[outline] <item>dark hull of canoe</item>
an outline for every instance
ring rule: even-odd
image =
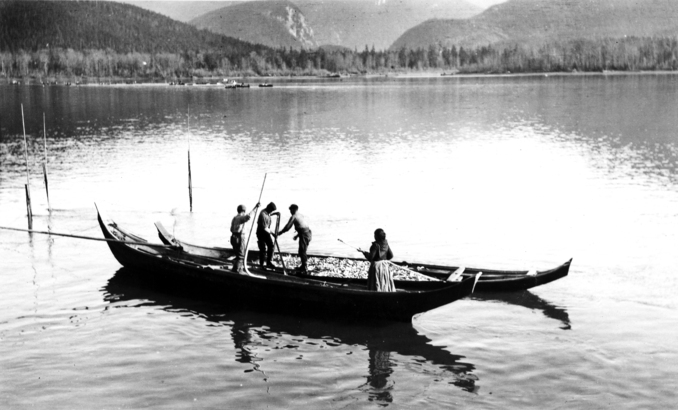
[[[483,272],[475,288],[475,292],[501,292],[525,290],[552,282],[568,275],[572,259],[557,267],[549,270],[539,271],[533,276],[528,276],[526,271],[509,271],[474,268],[466,268],[463,274],[475,274],[479,272]],[[425,269],[420,272],[432,277],[444,280],[455,267],[447,267],[432,265],[425,265]]]
[[[363,281],[348,283],[330,278],[326,281],[288,276],[251,269],[253,273],[264,277],[242,275],[221,269],[211,269],[187,259],[182,251],[165,249],[157,251],[145,246],[132,246],[116,242],[108,242],[110,250],[121,265],[133,269],[148,282],[162,288],[176,290],[190,294],[204,295],[211,300],[232,303],[238,300],[246,305],[256,304],[256,308],[271,310],[292,310],[326,318],[349,316],[364,319],[378,319],[410,321],[414,315],[443,306],[472,294],[474,279],[470,278],[460,283],[451,284],[435,282],[398,283],[399,292],[377,292],[367,291]],[[111,239],[122,239],[111,233],[110,229],[99,216],[99,221],[104,237]]]
[[[504,292],[525,290],[551,282],[564,277],[568,275],[572,259],[555,268],[538,272],[533,276],[529,276],[527,271],[513,271],[472,268],[466,268],[463,275],[467,277],[483,272],[476,285],[474,292]],[[233,253],[231,249],[225,248],[215,248],[193,245],[176,241],[158,222],[157,226],[159,237],[164,244],[180,244],[187,253],[199,255],[225,261],[232,257]],[[395,262],[399,265],[406,266],[423,274],[437,279],[446,280],[449,275],[459,267],[415,263]],[[324,258],[329,257],[352,260],[365,260],[356,258],[345,258],[327,255],[310,254],[309,257]],[[253,261],[258,260],[258,251],[252,250],[249,254],[249,259]]]

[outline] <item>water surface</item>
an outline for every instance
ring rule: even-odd
[[[570,277],[518,294],[476,295],[414,318],[411,324],[364,325],[248,311],[165,294],[139,286],[102,243],[1,231],[0,345],[3,349],[0,398],[9,408],[141,408],[330,408],[434,408],[460,406],[475,408],[666,408],[676,404],[676,324],[678,196],[677,152],[678,86],[674,75],[591,76],[398,79],[286,82],[264,89],[227,90],[218,87],[120,86],[70,87],[7,86],[0,88],[0,226],[26,227],[24,191],[26,180],[20,105],[24,107],[35,229],[100,237],[94,205],[129,230],[153,240],[158,219],[181,239],[198,244],[228,246],[228,226],[238,204],[256,204],[266,174],[262,203],[275,202],[281,210],[296,202],[314,230],[311,252],[359,256],[336,239],[367,248],[375,228],[385,229],[397,259],[502,269],[548,269],[574,257]],[[46,123],[51,213],[42,183],[43,112]],[[193,213],[188,203],[187,152],[190,145],[194,189]],[[295,250],[291,235],[282,237],[282,249]]]

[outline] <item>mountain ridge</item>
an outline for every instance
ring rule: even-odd
[[[362,49],[366,46],[383,50],[387,48],[406,30],[433,17],[448,18],[466,18],[480,13],[483,9],[464,0],[459,0],[452,2],[440,0],[401,0],[395,1],[373,0],[293,0],[289,1],[304,17],[304,28],[299,20],[295,24],[308,33],[299,41],[292,40],[279,25],[286,26],[282,21],[264,17],[276,6],[270,4],[288,0],[269,1],[227,1],[221,2],[199,1],[194,2],[178,1],[118,0],[142,7],[209,30],[251,42],[257,42],[275,47],[309,48],[319,46],[339,46],[351,49]]]
[[[398,37],[408,29],[433,17],[458,18],[467,18],[480,13],[482,9],[464,1],[446,2],[439,0],[399,0],[394,2],[384,1],[374,1],[336,0],[332,1],[306,0],[294,0],[297,5],[307,18],[314,31],[318,44],[325,45],[335,45],[360,50],[366,47],[374,47],[379,50],[387,49]]]
[[[306,22],[305,17],[298,7],[288,0],[276,0],[274,1],[253,1],[230,5],[210,12],[189,21],[189,23],[201,29],[207,30],[253,43],[261,44],[271,47],[287,47],[308,49],[317,47],[313,31]]]
[[[586,0],[510,0],[504,3],[492,6],[480,14],[465,20],[454,19],[430,20],[408,30],[391,45],[390,49],[411,48],[425,48],[432,44],[448,47],[453,46],[476,47],[499,43],[512,44],[537,45],[549,42],[582,39],[592,40],[605,38],[644,37],[659,35],[678,35],[678,3],[665,0],[622,0],[608,1]]]
[[[145,10],[133,5],[113,2],[35,0],[35,1],[5,0],[0,3],[0,50],[33,50],[60,47],[78,50],[91,49],[110,49],[120,52],[183,52],[187,50],[220,50],[226,48],[250,48],[260,47],[197,28],[151,11]]]

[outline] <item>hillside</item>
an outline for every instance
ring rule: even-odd
[[[253,1],[236,4],[213,11],[191,20],[190,24],[200,28],[253,43],[262,44],[273,47],[289,47],[297,49],[315,48],[317,44],[314,37],[313,30],[309,27],[303,14],[294,4],[285,0],[275,1]]]
[[[187,22],[195,18],[212,11],[238,3],[237,1],[174,1],[170,0],[166,1],[160,0],[117,0],[120,2],[131,4],[166,16],[181,22]]]
[[[662,35],[678,35],[678,2],[666,0],[510,0],[506,3],[495,5],[478,15],[466,20],[452,19],[430,20],[410,29],[393,43],[391,49],[427,47],[432,44],[439,44],[445,47],[457,46],[474,47],[497,43],[535,44],[580,39],[595,40],[605,38],[644,37]]]
[[[35,50],[50,48],[68,48],[76,50],[107,49],[122,53],[131,52],[161,52],[182,53],[188,50],[215,50],[224,51],[237,49],[241,51],[257,47],[228,37],[197,29],[192,26],[132,5],[113,2],[77,1],[9,1],[3,0],[0,4],[0,51]]]
[[[482,9],[464,1],[420,0],[394,0],[380,1],[370,0],[366,1],[352,0],[293,0],[308,20],[308,24],[312,27],[318,44],[325,45],[337,45],[360,50],[373,46],[378,50],[385,50],[401,35],[407,30],[431,18],[458,19],[467,18],[480,13]]]

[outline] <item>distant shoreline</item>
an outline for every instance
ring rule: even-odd
[[[612,71],[548,72],[514,73],[447,73],[442,71],[398,73],[400,72],[386,73],[355,74],[335,76],[263,76],[259,77],[237,76],[227,78],[248,84],[252,87],[256,87],[262,83],[291,82],[295,80],[304,81],[320,80],[328,82],[359,79],[421,79],[444,78],[494,78],[535,77],[620,76],[653,75],[678,75],[678,71],[663,70],[651,71]],[[146,81],[142,79],[118,78],[104,80],[93,78],[78,80],[61,77],[57,78],[51,77],[43,86],[115,86],[138,85],[150,86],[154,85],[161,86],[225,86],[226,78],[210,77],[193,80],[184,79],[182,84],[176,85],[176,79],[162,81],[158,79]],[[42,85],[42,78],[0,78],[0,85]]]

